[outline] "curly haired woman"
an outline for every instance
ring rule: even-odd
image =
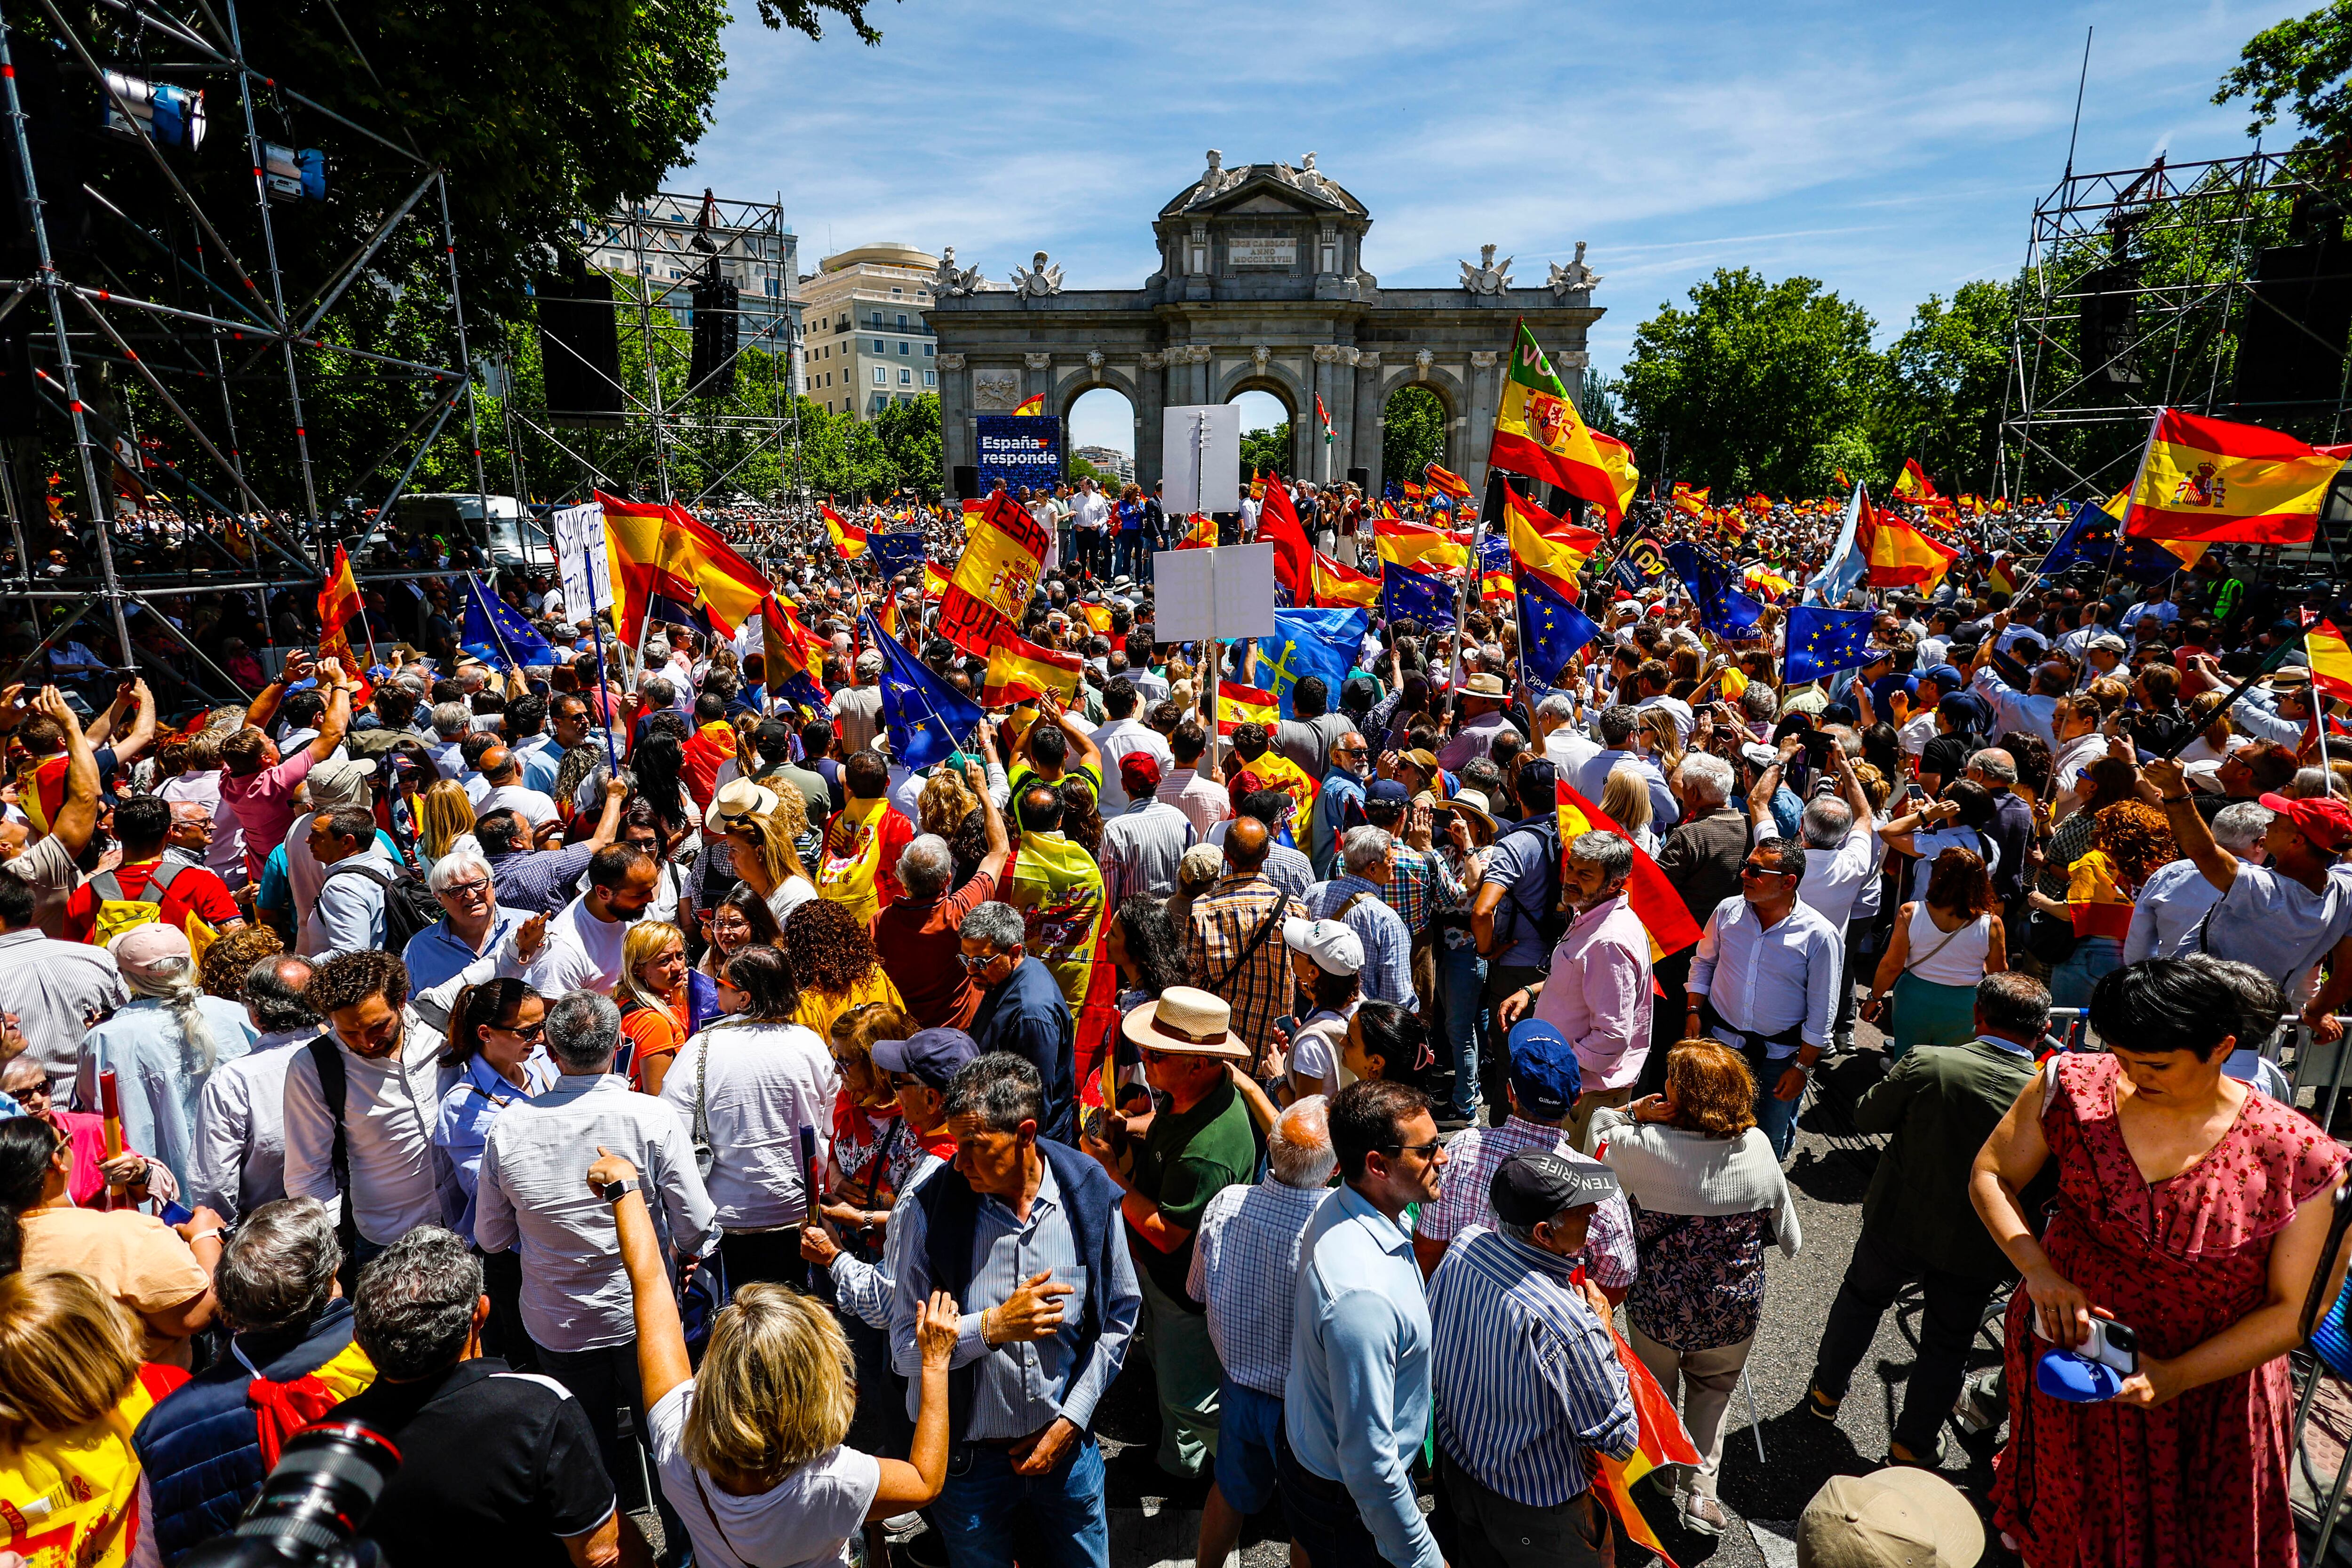
[[[2030,899],[2035,910],[2069,918],[2077,940],[2072,953],[2053,971],[2050,983],[2053,1007],[2086,1007],[2098,980],[2122,965],[2123,942],[2139,891],[2155,870],[2180,856],[2178,846],[2162,811],[2137,799],[2124,799],[2099,807],[2092,816],[2089,847],[2066,867],[2067,890],[2063,904],[2038,890]]]
[[[902,996],[883,968],[867,929],[840,903],[820,899],[795,909],[784,925],[783,949],[801,993],[795,1020],[824,1039],[829,1037],[834,1019],[853,1007],[878,1002],[904,1010]]]

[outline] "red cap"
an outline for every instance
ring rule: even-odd
[[[1123,786],[1129,795],[1146,794],[1156,789],[1161,781],[1161,770],[1156,759],[1148,752],[1138,751],[1129,752],[1121,758],[1118,768]]]
[[[2292,799],[2268,793],[2260,796],[2260,805],[2289,819],[2297,830],[2326,850],[2339,850],[2352,841],[2352,806],[2333,796]]]

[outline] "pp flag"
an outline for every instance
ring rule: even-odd
[[[1633,868],[1624,888],[1630,904],[1648,932],[1654,963],[1698,942],[1702,933],[1680,895],[1654,859],[1635,845]],[[1611,831],[1632,842],[1632,836],[1599,807],[1567,783],[1556,781],[1556,806],[1562,850],[1587,831]]]
[[[2126,533],[2143,538],[2303,544],[2314,538],[2320,511],[2352,446],[2315,447],[2263,427],[2206,418],[2167,408],[2159,413],[2131,492],[2125,520]]]
[[[1454,592],[1451,584],[1443,580],[1391,563],[1384,570],[1382,577],[1381,616],[1385,622],[1411,620],[1427,627],[1456,624]]]
[[[1268,681],[1283,719],[1294,718],[1292,693],[1299,681],[1313,676],[1323,680],[1328,711],[1337,711],[1339,693],[1368,629],[1369,613],[1362,608],[1276,609],[1275,634],[1257,639],[1259,678]]]
[[[1547,686],[1558,686],[1560,675],[1576,653],[1601,637],[1599,627],[1584,616],[1560,586],[1537,574],[1522,571],[1518,575],[1522,623],[1529,668]]]
[[[1860,668],[1866,663],[1874,615],[1869,610],[1838,610],[1813,605],[1800,605],[1788,611],[1785,679],[1792,684]]]
[[[1601,510],[1612,524],[1623,516],[1618,483],[1612,465],[1601,454],[1560,380],[1525,324],[1520,323],[1498,404],[1490,455],[1492,466],[1550,482]]]
[[[985,715],[980,705],[941,681],[868,617],[865,623],[867,647],[880,649],[886,660],[879,685],[884,721],[893,760],[916,772],[945,760],[970,740]]]
[[[487,665],[501,670],[512,670],[519,662],[524,665],[551,664],[553,648],[521,614],[483,590],[478,579],[467,574],[467,595],[460,646]]]

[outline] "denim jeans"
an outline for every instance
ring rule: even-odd
[[[1012,1568],[1017,1559],[1024,1568],[1108,1568],[1104,1466],[1098,1447],[1091,1436],[1082,1436],[1057,1470],[1035,1478],[1017,1475],[1005,1450],[974,1443],[951,1454],[944,1484],[932,1515],[943,1536],[952,1568]]]
[[[1774,1092],[1779,1080],[1796,1058],[1792,1056],[1770,1058],[1758,1078],[1755,1113],[1758,1124],[1769,1139],[1777,1158],[1785,1162],[1792,1147],[1798,1116],[1803,1103],[1803,1092],[1787,1100],[1779,1100]]]
[[[2096,983],[2107,973],[2122,966],[2121,943],[2110,936],[2087,936],[2080,938],[2069,956],[2053,969],[2049,984],[2053,1007],[2086,1008]]]
[[[1479,1105],[1480,1061],[1485,1016],[1484,999],[1486,967],[1468,932],[1440,932],[1435,944],[1439,1000],[1438,1018],[1455,1076],[1449,1110],[1452,1118],[1475,1119]],[[1460,946],[1451,945],[1450,938],[1460,935]]]
[[[1142,548],[1143,533],[1140,529],[1122,529],[1116,534],[1114,575],[1129,575],[1139,579],[1142,574],[1145,552]]]

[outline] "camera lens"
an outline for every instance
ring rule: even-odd
[[[346,1560],[351,1542],[402,1461],[393,1444],[361,1423],[347,1421],[305,1428],[289,1442],[234,1533],[207,1543],[181,1559],[181,1568],[249,1568],[267,1563],[315,1564]]]

